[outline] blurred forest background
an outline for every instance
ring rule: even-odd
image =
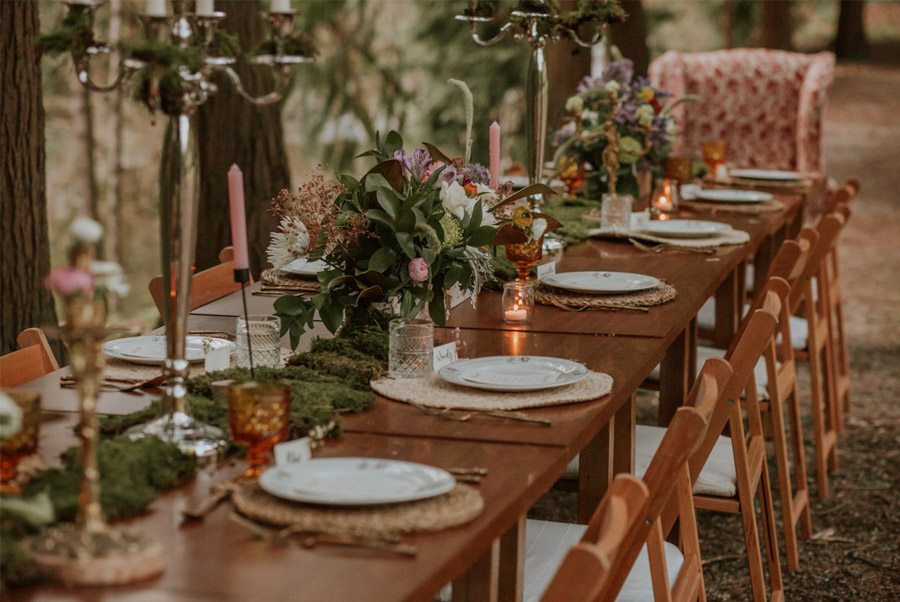
[[[228,83],[221,85],[219,96],[199,117],[205,153],[204,212],[218,214],[214,233],[201,232],[198,268],[208,267],[218,247],[227,244],[225,171],[230,162],[266,155],[269,165],[262,173],[245,169],[248,187],[257,197],[250,232],[257,248],[257,268],[271,222],[266,215],[266,198],[281,186],[293,185],[318,162],[335,171],[358,171],[353,157],[370,145],[376,130],[399,129],[410,146],[426,139],[453,153],[461,153],[465,119],[459,93],[445,82],[450,78],[465,79],[475,94],[476,111],[474,159],[487,163],[487,133],[490,122],[497,119],[504,128],[504,163],[524,161],[524,74],[527,58],[525,44],[507,42],[491,49],[478,48],[469,38],[466,26],[452,19],[465,3],[451,0],[302,0],[298,30],[311,34],[318,47],[318,61],[295,70],[289,95],[280,108],[265,111],[242,106]],[[130,90],[90,95],[77,83],[69,58],[43,58],[47,191],[52,265],[65,263],[66,227],[77,215],[90,214],[107,228],[104,255],[121,263],[130,277],[131,293],[116,308],[120,317],[143,329],[159,319],[145,285],[159,270],[157,172],[166,117],[152,114],[129,98]],[[668,49],[703,51],[726,47],[765,46],[805,51],[836,49],[843,58],[878,61],[900,56],[900,3],[847,0],[685,0],[628,0],[629,24],[612,28],[614,41],[640,64]],[[111,0],[98,13],[97,36],[115,44],[141,34],[135,15],[143,2]],[[562,48],[553,61],[556,98],[565,98],[590,60]],[[217,7],[232,12],[228,26],[242,35],[260,36],[259,1],[220,2]],[[49,31],[66,13],[62,1],[40,0],[41,31]],[[107,65],[98,64],[94,74],[101,82],[119,58],[113,56]],[[246,143],[247,137],[270,137],[260,149]]]

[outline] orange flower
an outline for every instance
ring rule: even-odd
[[[465,192],[468,197],[473,198],[477,196],[478,190],[474,184],[470,182],[465,184],[464,187]]]
[[[515,209],[513,213],[512,220],[515,226],[522,229],[529,228],[533,222],[533,217],[529,208],[525,206],[520,206]]]

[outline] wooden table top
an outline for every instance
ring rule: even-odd
[[[485,502],[482,514],[471,523],[450,529],[405,537],[420,552],[413,559],[360,549],[322,545],[310,550],[294,546],[280,547],[257,539],[244,528],[228,519],[230,507],[225,503],[200,522],[184,523],[180,512],[200,502],[214,482],[232,477],[243,469],[239,462],[216,470],[205,469],[191,482],[160,497],[148,513],[127,523],[159,540],[166,551],[166,571],[159,577],[130,586],[71,590],[58,587],[25,588],[4,592],[4,601],[173,600],[362,600],[372,601],[431,600],[448,581],[458,577],[561,476],[566,463],[562,449],[535,446],[348,433],[316,452],[316,457],[361,456],[401,459],[442,467],[485,467],[489,473],[477,487]],[[55,441],[67,439],[74,443],[65,420],[44,425]]]

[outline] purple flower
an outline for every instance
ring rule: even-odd
[[[394,158],[401,163],[405,170],[411,174],[413,178],[421,181],[432,161],[429,151],[424,148],[418,148],[413,151],[412,155],[407,154],[405,150],[401,149],[394,152]]]
[[[44,283],[47,288],[63,297],[69,297],[82,292],[90,293],[93,291],[94,281],[92,274],[86,270],[70,267],[65,268],[58,268],[51,271],[45,279]]]
[[[471,183],[488,185],[490,181],[490,176],[488,170],[482,164],[472,163],[462,167],[459,171],[459,175],[463,178],[462,184]]]
[[[429,277],[429,267],[425,259],[418,257],[409,262],[408,269],[410,278],[415,282],[426,282]]]
[[[630,83],[634,75],[634,63],[629,59],[621,59],[621,60],[610,63],[603,72],[601,79],[603,83],[615,80],[623,87]]]

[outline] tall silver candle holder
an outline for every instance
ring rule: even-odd
[[[548,75],[545,51],[546,44],[565,38],[572,39],[578,46],[589,48],[601,41],[604,35],[606,23],[610,21],[611,11],[619,10],[617,0],[591,0],[579,2],[579,10],[564,14],[545,0],[520,0],[493,37],[485,39],[478,34],[478,27],[486,23],[494,23],[495,19],[488,7],[479,5],[477,0],[469,0],[468,7],[464,12],[455,16],[455,20],[470,23],[472,41],[480,46],[487,47],[497,45],[510,35],[513,39],[526,41],[531,48],[526,80],[528,160],[529,185],[543,180],[544,156],[546,142],[548,102]],[[528,199],[532,209],[537,211],[542,201],[541,195],[533,195]]]
[[[188,12],[185,0],[171,0],[172,15],[149,15],[142,18],[147,45],[168,45],[195,58],[190,64],[179,65],[175,74],[177,81],[174,95],[171,80],[162,82],[166,67],[151,57],[130,55],[121,60],[117,74],[107,83],[95,83],[90,74],[91,58],[112,51],[108,45],[95,39],[93,33],[94,12],[101,2],[97,0],[68,0],[66,4],[75,22],[83,24],[70,50],[79,82],[90,90],[102,92],[114,90],[138,74],[142,79],[144,101],[152,111],[162,110],[170,119],[165,136],[160,169],[160,200],[162,268],[165,295],[163,316],[166,328],[167,355],[163,365],[164,385],[164,411],[163,416],[129,431],[133,438],[156,436],[179,447],[182,451],[203,458],[217,455],[225,446],[224,435],[219,429],[199,422],[192,417],[186,402],[189,364],[185,354],[187,317],[190,311],[190,292],[196,240],[199,199],[199,165],[194,121],[196,110],[219,90],[211,78],[218,73],[224,74],[242,98],[255,105],[270,105],[284,98],[291,69],[296,65],[313,60],[309,55],[290,52],[296,11],[270,12],[265,15],[270,25],[270,39],[263,47],[272,51],[254,56],[251,63],[271,70],[277,81],[273,90],[260,96],[248,94],[233,67],[237,59],[218,52],[215,46],[216,33],[225,12],[199,14]]]

